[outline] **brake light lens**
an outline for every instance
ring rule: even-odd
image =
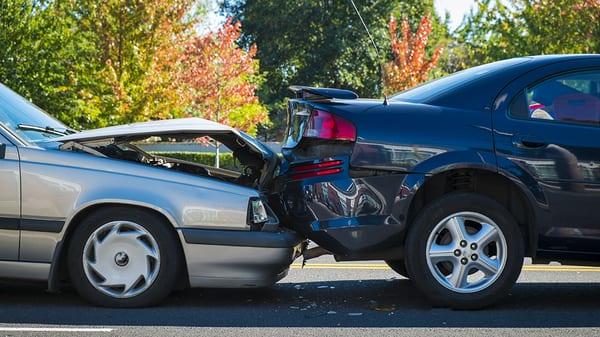
[[[340,160],[333,160],[324,162],[307,164],[299,165],[291,167],[291,178],[294,180],[298,180],[311,178],[340,173],[342,172],[342,168],[340,166],[344,163]]]
[[[350,121],[331,113],[316,109],[312,111],[311,116],[308,122],[303,135],[305,137],[331,140],[350,141],[356,141],[356,130],[354,126]]]

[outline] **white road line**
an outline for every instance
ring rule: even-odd
[[[0,327],[0,332],[112,332],[114,329],[106,328],[62,328],[40,327]]]

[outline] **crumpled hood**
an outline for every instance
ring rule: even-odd
[[[229,134],[249,145],[252,149],[262,155],[263,159],[270,159],[276,156],[272,150],[251,136],[231,127],[205,119],[199,118],[183,118],[179,119],[161,120],[120,125],[83,131],[50,139],[46,142],[57,142],[66,143],[72,141],[80,143],[93,142],[93,141],[111,139],[127,141],[132,141],[138,139],[143,139],[152,136],[160,136],[174,134],[205,134],[217,139],[217,134],[225,135]]]
[[[142,138],[147,136],[188,133],[201,133],[208,132],[212,133],[219,132],[232,132],[239,135],[238,131],[228,126],[211,121],[199,118],[184,118],[180,119],[162,120],[121,125],[89,130],[50,139],[53,142],[83,141],[88,141],[112,138]]]

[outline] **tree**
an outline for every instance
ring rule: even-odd
[[[194,11],[194,0],[107,0],[99,2],[95,0],[73,0],[72,15],[76,20],[78,29],[86,33],[97,47],[97,55],[93,60],[101,70],[101,79],[107,83],[109,90],[94,93],[106,124],[111,124],[140,121],[150,119],[179,117],[183,115],[187,100],[175,77],[178,59],[182,51],[181,47],[193,32],[195,17],[188,15]]]
[[[566,53],[600,53],[600,2],[593,0],[514,0],[507,4],[502,1],[478,0],[476,10],[472,11],[457,34],[457,40],[449,54],[455,55],[458,69],[507,58],[528,55]]]
[[[319,0],[315,1],[257,0],[225,0],[223,11],[242,23],[243,31],[241,42],[245,47],[255,43],[258,47],[257,57],[260,61],[261,69],[266,74],[264,84],[260,86],[258,93],[261,101],[267,105],[274,128],[263,132],[262,136],[268,139],[281,139],[286,123],[286,107],[285,98],[289,96],[288,86],[296,84],[348,88],[356,91],[363,97],[380,97],[382,92],[380,64],[388,58],[384,53],[378,54],[366,34],[358,17],[349,1]],[[391,13],[408,17],[411,25],[419,23],[413,18],[420,18],[427,12],[433,12],[433,1],[363,0],[354,0],[371,32],[380,52],[389,50],[389,37],[387,33],[387,19]],[[446,38],[447,32],[446,27],[437,16],[432,16],[433,33],[431,38],[434,42]]]
[[[102,84],[94,79],[98,70],[90,60],[94,57],[94,45],[80,32],[75,29],[73,19],[64,13],[65,5],[51,1],[19,0],[5,0],[0,2],[0,81],[48,111],[55,116],[75,128],[92,125],[100,112],[89,103],[93,99],[89,93],[101,90]]]
[[[385,63],[383,67],[383,83],[385,92],[388,94],[404,90],[414,86],[427,80],[431,70],[435,67],[439,59],[442,49],[441,47],[435,47],[431,57],[428,59],[426,51],[428,44],[429,37],[432,31],[431,20],[428,14],[421,19],[421,20],[415,33],[412,33],[407,19],[402,19],[401,34],[401,38],[398,37],[397,21],[392,15],[389,24],[389,31],[391,39],[391,48],[393,59]]]
[[[181,72],[180,77],[189,89],[192,100],[189,113],[235,127],[246,131],[251,134],[255,134],[258,125],[268,123],[268,115],[266,109],[259,103],[258,98],[255,94],[260,78],[258,71],[258,61],[254,59],[258,48],[252,44],[248,50],[241,49],[236,43],[240,36],[240,22],[233,24],[229,19],[217,32],[192,38],[187,44],[181,60]]]
[[[181,92],[175,77],[182,45],[194,31],[194,25],[196,21],[195,0],[63,0],[0,0],[0,80],[70,126],[76,128],[86,128],[151,119],[177,117],[184,114],[188,98]]]

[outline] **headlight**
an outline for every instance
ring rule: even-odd
[[[266,208],[261,199],[257,198],[250,199],[250,210],[249,219],[251,223],[256,224],[260,224],[266,222],[268,219]]]

